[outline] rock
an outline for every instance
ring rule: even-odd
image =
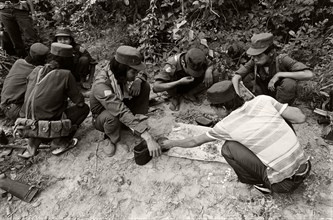
[[[40,206],[41,202],[40,201],[36,201],[36,202],[32,204],[32,207],[36,208],[36,207]]]
[[[123,185],[125,182],[125,180],[123,176],[117,175],[119,176],[114,177],[113,180],[117,183],[119,184],[117,185]]]

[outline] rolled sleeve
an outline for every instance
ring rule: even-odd
[[[309,70],[310,68],[304,64],[293,59],[287,55],[281,55],[280,59],[280,63],[282,66],[281,70],[286,71],[294,72],[298,71]]]
[[[148,127],[146,120],[140,120],[140,116],[139,118],[138,115],[133,115],[133,114],[128,107],[124,104],[122,100],[117,97],[113,92],[111,88],[103,83],[102,83],[95,85],[93,93],[95,97],[103,106],[109,113],[115,117],[118,117],[121,122],[131,129],[140,134],[144,132]]]
[[[160,73],[155,76],[155,80],[158,81],[170,82],[175,71],[175,67],[173,65],[169,64],[165,64],[165,65],[161,71]]]
[[[244,66],[242,65],[236,72],[236,74],[239,74],[242,78],[243,80],[249,73],[254,72],[254,68],[255,64],[253,60],[251,58],[251,60],[247,62]]]

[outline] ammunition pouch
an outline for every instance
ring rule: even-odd
[[[14,128],[14,136],[17,136],[25,138],[52,138],[50,139],[64,137],[68,136],[71,130],[72,126],[71,121],[70,119],[66,119],[54,121],[42,120],[36,120],[25,118],[18,118],[15,123]]]

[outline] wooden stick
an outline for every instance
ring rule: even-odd
[[[320,90],[323,90],[329,87],[333,86],[333,84],[328,84],[330,85],[327,85],[321,88]]]

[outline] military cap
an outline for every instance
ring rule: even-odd
[[[130,46],[120,46],[116,51],[116,53],[115,58],[117,62],[127,65],[134,69],[141,70],[145,69],[146,67],[144,63],[142,62],[143,58],[141,54],[138,49],[135,48]]]
[[[207,67],[207,62],[205,53],[200,49],[198,48],[191,48],[185,55],[185,60],[186,66],[185,68],[187,73],[194,77],[199,77],[203,75],[204,74]]]
[[[247,54],[253,56],[258,55],[264,52],[269,46],[273,45],[273,34],[269,33],[261,33],[259,34],[254,34],[251,39],[251,47],[247,50]]]
[[[59,43],[56,42],[51,44],[51,54],[61,57],[73,57],[73,47],[70,45]]]
[[[231,100],[235,97],[236,93],[233,86],[232,82],[228,80],[223,81],[219,82],[218,82],[212,85],[207,91],[207,100],[212,104],[222,104],[227,102]]]
[[[72,31],[71,33],[70,29],[66,28],[58,28],[56,31],[55,37],[64,36],[72,37]]]
[[[44,56],[48,54],[49,52],[49,47],[48,47],[41,43],[34,43],[34,44],[30,46],[30,48],[29,53],[31,57],[40,56]]]

